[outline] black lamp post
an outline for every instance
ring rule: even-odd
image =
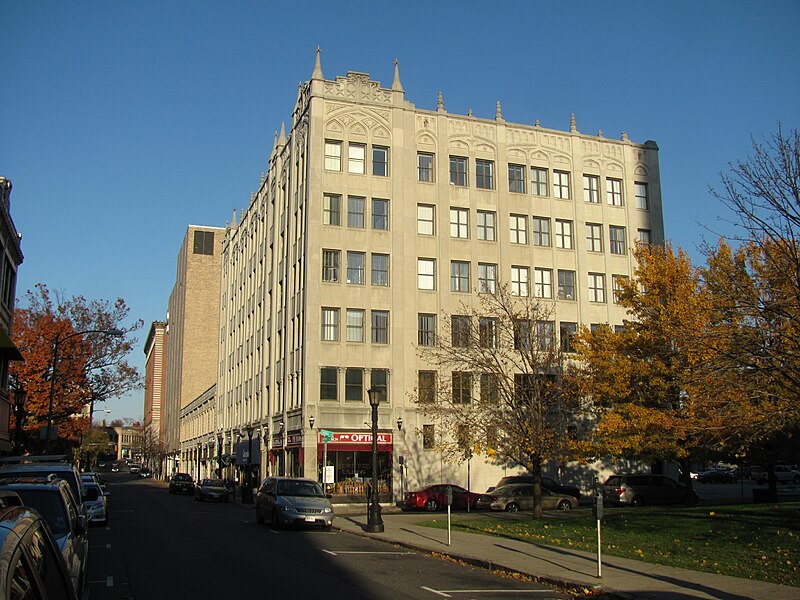
[[[59,357],[59,345],[69,339],[78,336],[91,333],[101,333],[105,335],[119,337],[125,333],[119,329],[114,328],[110,329],[96,329],[74,332],[62,338],[58,333],[53,341],[53,354],[51,366],[48,416],[46,433],[45,450],[46,455],[49,450],[52,428],[56,375],[57,365]]]
[[[14,455],[18,456],[22,455],[22,441],[23,423],[25,416],[24,402],[26,395],[26,391],[19,384],[14,392],[15,400],[14,408],[15,410],[15,423],[14,446]]]
[[[242,492],[242,503],[245,504],[253,503],[252,482],[252,440],[253,428],[252,424],[248,424],[246,428],[248,439],[248,452],[244,485]]]
[[[198,442],[197,445],[197,472],[196,470],[197,475],[196,480],[199,485],[200,479],[200,463],[201,447],[201,442]]]
[[[378,501],[378,456],[377,449],[378,427],[378,408],[380,401],[381,391],[371,388],[367,391],[371,408],[372,424],[372,485],[371,502],[368,509],[368,515],[366,532],[377,533],[384,532],[384,525],[381,514],[381,507]]]
[[[221,428],[217,431],[218,451],[217,457],[218,467],[218,475],[219,479],[222,479],[223,475],[222,452],[223,442],[223,433]]]

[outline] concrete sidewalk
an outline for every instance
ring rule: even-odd
[[[481,567],[518,572],[561,588],[593,590],[622,598],[669,600],[692,599],[731,600],[800,600],[800,589],[757,581],[663,566],[627,559],[603,556],[601,570],[602,576],[598,577],[598,564],[596,554],[491,536],[452,530],[448,546],[448,530],[420,526],[416,523],[435,519],[447,521],[446,514],[404,513],[388,507],[383,513],[384,533],[368,533],[364,531],[367,520],[364,510],[350,514],[338,505],[334,527],[342,531],[384,541],[424,552],[435,552]],[[458,513],[457,519],[465,519],[465,513]],[[490,516],[483,512],[480,517]]]

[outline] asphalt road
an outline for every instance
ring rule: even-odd
[[[278,530],[255,523],[255,512],[251,505],[198,503],[189,496],[170,495],[164,487],[155,481],[136,479],[127,474],[108,475],[110,486],[110,523],[90,529],[89,600],[155,600],[181,598],[259,598],[347,600],[383,600],[451,598],[485,600],[531,598],[542,599],[569,598],[564,592],[493,574],[489,572],[339,531]]]

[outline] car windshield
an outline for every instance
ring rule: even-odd
[[[60,494],[56,491],[51,490],[15,489],[22,500],[24,505],[33,508],[39,512],[49,526],[54,536],[58,537],[69,532],[70,528],[68,516]]]
[[[207,479],[202,481],[201,486],[214,487],[224,487],[225,485],[223,481],[215,479]]]
[[[278,482],[277,491],[279,495],[289,496],[310,497],[326,497],[318,483],[309,481],[302,481],[282,480]]]
[[[173,479],[176,481],[191,481],[191,476],[187,474],[176,474]]]

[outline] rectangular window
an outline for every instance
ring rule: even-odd
[[[193,250],[193,254],[209,255],[213,255],[214,251],[214,231],[203,231],[197,230],[194,231]]]
[[[576,300],[575,286],[576,272],[569,270],[558,270],[558,300]]]
[[[555,227],[556,247],[562,249],[573,249],[573,225],[572,221],[566,220],[561,220],[557,219],[555,223]]]
[[[323,224],[338,226],[340,225],[341,195],[325,194],[323,198]]]
[[[418,315],[418,346],[434,346],[436,338],[436,314],[420,313]]]
[[[626,243],[625,228],[618,226],[609,226],[609,240],[610,250],[611,254],[626,255]]]
[[[464,208],[450,208],[450,237],[455,238],[468,239],[469,223],[469,210]]]
[[[548,196],[547,168],[531,167],[531,184],[532,194],[538,196]]]
[[[372,330],[371,328],[372,343],[379,344],[389,344],[389,312],[381,310],[372,310],[371,314]]]
[[[340,312],[338,308],[322,308],[322,341],[339,341],[339,316]]]
[[[380,395],[380,402],[383,403],[388,401],[388,369],[371,369],[370,380],[370,388],[378,391]]]
[[[604,303],[605,301],[605,275],[601,273],[588,273],[589,293],[589,302]]]
[[[493,175],[494,171],[494,162],[492,161],[480,159],[476,159],[476,187],[482,189],[494,189]]]
[[[615,304],[619,303],[621,295],[623,291],[623,286],[628,279],[628,277],[624,275],[612,275],[612,300]]]
[[[359,368],[347,368],[345,374],[345,400],[350,401],[363,401],[363,369]]]
[[[470,263],[463,261],[451,261],[451,291],[456,292],[470,292]]]
[[[554,331],[555,325],[553,321],[536,321],[536,341],[538,350],[545,351],[552,350],[555,346],[555,335]]]
[[[338,369],[335,367],[322,367],[320,370],[320,400],[337,400],[337,381]]]
[[[389,286],[389,255],[383,254],[376,254],[374,252],[371,256],[371,284],[374,286]]]
[[[388,163],[389,151],[388,147],[372,146],[372,175],[385,177],[388,176]]]
[[[339,282],[340,255],[340,250],[323,250],[322,280],[328,282]]]
[[[359,228],[363,229],[365,226],[365,197],[348,196],[348,210],[347,225],[351,228]]]
[[[365,283],[365,253],[361,252],[347,251],[347,284],[364,285]]]
[[[525,165],[508,164],[509,191],[516,193],[525,193]]]
[[[418,258],[418,289],[425,290],[435,290],[435,259],[422,258]]]
[[[577,323],[573,322],[560,322],[560,347],[562,352],[575,353],[574,339],[577,334]]]
[[[450,184],[463,187],[467,185],[467,157],[450,156]]]
[[[634,184],[635,198],[635,207],[638,209],[649,210],[648,187],[647,183],[638,183],[638,182]]]
[[[550,218],[540,217],[533,216],[533,245],[549,247],[550,245]]]
[[[495,293],[496,289],[497,271],[497,265],[488,263],[478,263],[478,282],[479,292],[488,293]]]
[[[511,292],[513,296],[527,297],[529,294],[529,268],[521,266],[511,266]]]
[[[570,176],[569,172],[557,171],[553,171],[553,197],[561,199],[570,199]]]
[[[599,177],[591,175],[583,175],[584,195],[584,201],[591,203],[600,203],[599,192]]]
[[[586,223],[586,232],[587,250],[593,252],[603,252],[602,235],[602,225],[594,223]]]
[[[435,449],[435,426],[432,424],[424,424],[422,434],[423,449]]]
[[[609,205],[618,206],[623,206],[622,187],[622,181],[618,179],[606,178],[606,185],[607,201]]]
[[[418,371],[418,399],[420,403],[431,403],[435,401],[436,393],[436,371]]]
[[[489,241],[496,241],[496,212],[477,210],[477,236],[478,240]]]
[[[470,316],[451,316],[451,343],[453,347],[466,347],[470,346],[471,330]]]
[[[435,173],[434,166],[434,154],[428,153],[420,153],[417,154],[418,170],[418,181],[432,183],[435,181],[434,175]]]
[[[341,171],[342,142],[338,141],[334,141],[326,140],[325,145],[325,153],[324,157],[325,165],[325,170],[336,171]]]
[[[515,350],[528,350],[531,346],[531,321],[524,319],[519,319],[514,322],[514,346]]]
[[[521,215],[511,214],[509,218],[510,226],[510,242],[516,244],[527,244],[527,215]]]
[[[435,230],[434,226],[435,206],[431,205],[419,204],[417,206],[417,233],[423,235],[434,235]]]
[[[497,375],[489,373],[480,374],[480,398],[482,402],[496,404],[499,400],[499,384]]]
[[[497,319],[492,317],[481,317],[479,321],[479,338],[481,347],[486,348],[497,348],[498,344],[498,334]]]
[[[363,144],[350,143],[348,146],[348,172],[352,174],[365,174],[366,146]]]
[[[540,298],[552,298],[552,270],[543,268],[535,268],[535,297]]]
[[[456,404],[467,404],[471,402],[472,389],[472,374],[468,372],[460,372],[454,371],[452,374],[452,386],[453,402]]]
[[[389,230],[389,200],[383,199],[372,199],[372,229],[377,230]]]
[[[651,234],[651,230],[645,229],[638,229],[638,238],[640,243],[648,245],[652,243],[651,241],[652,237]]]
[[[365,311],[362,309],[347,309],[346,316],[347,320],[346,327],[347,342],[364,343],[364,333]]]

